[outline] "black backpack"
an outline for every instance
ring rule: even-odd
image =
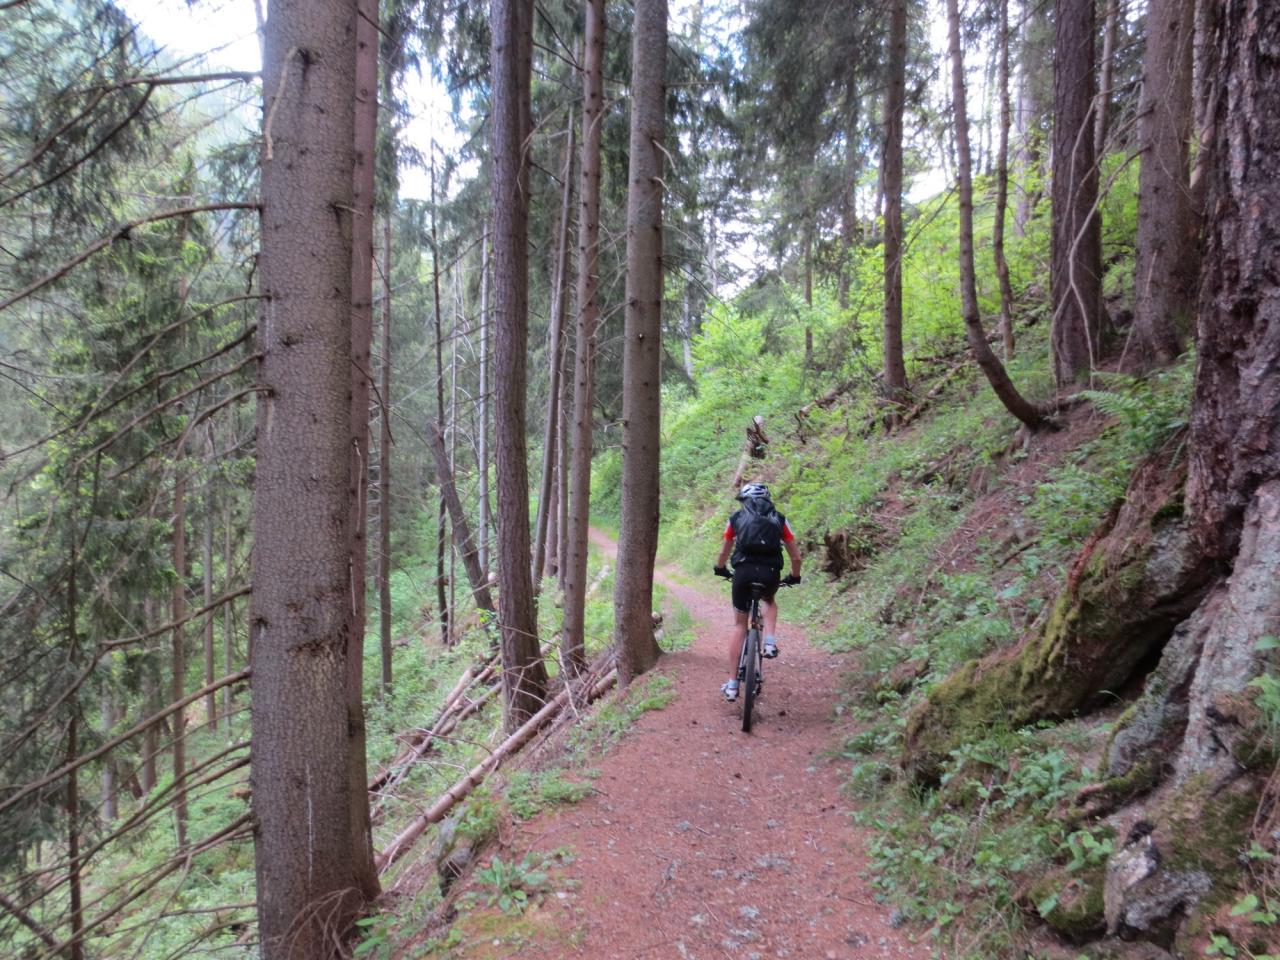
[[[734,532],[735,546],[733,561],[735,565],[743,563],[758,563],[781,569],[783,564],[782,555],[782,535],[784,519],[776,510],[770,500],[763,498],[754,498],[743,501],[743,506],[729,518]]]

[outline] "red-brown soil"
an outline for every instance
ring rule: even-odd
[[[664,709],[644,714],[601,762],[596,793],[579,803],[533,819],[508,838],[503,858],[568,847],[574,859],[555,870],[554,891],[528,913],[518,935],[505,942],[501,934],[473,946],[482,956],[537,958],[794,958],[929,957],[928,947],[912,943],[906,930],[891,926],[891,909],[874,901],[865,876],[864,836],[852,823],[848,802],[841,794],[841,766],[833,757],[837,734],[833,721],[842,660],[812,648],[799,630],[786,624],[784,594],[779,658],[766,664],[766,678],[752,733],[741,733],[738,706],[724,702],[718,688],[728,674],[725,627],[730,615],[728,592],[710,579],[696,590],[660,573],[658,578],[695,619],[696,639],[690,649],[665,656],[657,669],[673,680],[676,700]]]

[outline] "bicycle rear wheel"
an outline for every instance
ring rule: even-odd
[[[756,629],[750,629],[747,634],[743,648],[744,671],[740,684],[742,711],[742,732],[750,732],[752,723],[752,713],[759,680],[758,674],[760,634]]]

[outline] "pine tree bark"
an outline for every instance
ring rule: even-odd
[[[558,467],[558,429],[560,417],[560,379],[565,347],[564,318],[566,310],[564,280],[567,274],[575,131],[573,112],[570,108],[567,124],[565,154],[562,166],[562,200],[556,239],[556,254],[552,282],[551,323],[548,340],[549,378],[546,419],[543,443],[543,460],[536,521],[532,576],[535,592],[539,590],[545,564],[554,509],[553,488],[554,475]]]
[[[632,101],[628,187],[627,268],[624,335],[621,521],[615,589],[615,630],[619,684],[623,687],[653,666],[661,652],[653,636],[652,615],[653,574],[659,522],[660,390],[661,316],[663,295],[662,232],[667,29],[667,0],[636,0],[633,36]]]
[[[992,245],[1000,293],[1000,318],[999,331],[1003,348],[1003,359],[1007,361],[1013,356],[1015,349],[1012,313],[1012,291],[1004,244],[1008,194],[1008,151],[1011,122],[1010,97],[1008,0],[999,0],[998,68],[999,134],[996,162],[996,198],[992,238]]]
[[[368,779],[363,681],[364,647],[367,619],[368,503],[372,322],[373,280],[373,233],[379,36],[377,0],[357,0],[355,82],[355,109],[353,141],[351,293],[350,316],[351,358],[349,374],[350,391],[349,506],[352,516],[350,531],[350,577],[351,623],[346,680],[349,737],[348,786],[351,797],[351,826],[354,858],[353,867],[363,897],[368,901],[379,895],[380,887],[374,862],[367,785]]]
[[[1274,187],[1280,180],[1280,60],[1266,52],[1280,49],[1280,9],[1261,0],[1224,0],[1224,32],[1220,50],[1233,52],[1216,65],[1224,84],[1224,95],[1217,100],[1209,205],[1214,214],[1206,242],[1197,329],[1198,364],[1191,424],[1191,465],[1187,487],[1186,516],[1194,518],[1196,539],[1210,557],[1228,560],[1237,550],[1245,510],[1262,481],[1280,476],[1280,285],[1274,267],[1280,260],[1280,195]]]
[[[142,755],[140,767],[140,781],[144,793],[150,793],[157,783],[157,757],[160,751],[160,728],[158,724],[148,726],[143,736]],[[154,715],[160,709],[160,684],[158,676],[157,665],[152,661],[143,664],[144,674],[143,678],[144,716]],[[155,609],[155,601],[151,596],[143,600],[144,625],[148,630],[156,622]]]
[[[490,568],[489,546],[490,516],[490,489],[489,482],[491,453],[491,385],[490,374],[492,347],[492,317],[490,307],[491,272],[490,263],[491,239],[487,220],[481,223],[480,319],[479,395],[478,458],[478,483],[479,513],[477,539],[480,565],[487,575]]]
[[[572,401],[573,397],[572,378],[573,359],[570,347],[570,331],[566,328],[563,333],[564,345],[562,352],[560,383],[560,414],[557,435],[558,446],[555,494],[553,498],[557,512],[557,536],[548,560],[553,563],[559,586],[563,593],[567,559],[569,476],[571,451],[570,438],[572,427]],[[563,281],[565,288],[563,294],[567,306],[568,292],[566,275]]]
[[[208,610],[203,619],[203,633],[204,683],[207,687],[215,678],[215,643],[214,628],[215,612],[213,608],[214,593],[213,587],[214,535],[215,509],[214,438],[210,422],[207,437],[206,469],[210,472],[204,486],[204,507],[202,515],[202,573],[203,605]],[[216,731],[218,718],[216,691],[210,691],[205,700],[205,707],[210,729]]]
[[[436,401],[436,428],[442,435],[447,429],[444,396],[443,337],[440,288],[440,255],[437,230],[436,170],[433,144],[433,152],[431,164],[431,207],[430,240],[432,252],[432,280]],[[447,510],[443,495],[439,504],[437,516],[437,557],[436,585],[442,646],[449,647],[452,641],[451,612],[447,596],[447,580],[445,570],[445,561],[447,546]]]
[[[1109,111],[1115,66],[1116,47],[1118,36],[1120,1],[1116,0],[1106,0],[1106,7],[1103,32],[1103,44],[1100,63],[1098,92],[1094,112],[1094,153],[1099,162],[1104,155],[1109,127]]]
[[[82,880],[80,857],[80,807],[78,769],[72,768],[69,772],[66,791],[67,840],[68,854],[68,882],[70,906],[71,945],[67,953],[70,960],[84,960],[82,933],[84,925]],[[67,627],[69,646],[73,659],[78,656],[79,648],[78,617],[79,610],[77,549],[73,540],[69,553],[67,601]],[[67,764],[73,764],[78,758],[78,737],[79,713],[74,702],[67,729]]]
[[[444,439],[437,429],[428,431],[428,441],[436,466],[441,493],[451,518],[456,550],[460,555],[468,577],[477,609],[493,614],[497,612],[490,593],[487,576],[480,565],[474,539],[471,534],[465,509],[458,494],[455,478],[445,446]]]
[[[1138,234],[1135,250],[1135,279],[1134,332],[1139,363],[1143,369],[1169,363],[1181,353],[1183,336],[1190,332],[1195,306],[1200,216],[1190,192],[1189,150],[1193,121],[1191,77],[1195,0],[1152,0],[1148,8],[1146,56],[1138,122],[1141,151]]]
[[[187,572],[185,528],[185,478],[182,472],[183,462],[179,459],[174,480],[172,532],[172,561],[175,577],[171,595],[171,619],[176,625],[172,631],[170,689],[170,701],[175,702],[183,699],[185,688],[186,656],[185,630],[182,624],[186,618],[186,576]],[[179,709],[173,716],[173,744],[171,757],[175,787],[174,802],[174,815],[179,849],[185,849],[187,844],[188,809],[186,790],[184,785],[186,718],[185,710]]]
[[[601,131],[603,115],[603,60],[605,29],[605,0],[586,0],[583,72],[583,137],[580,173],[577,264],[577,297],[578,309],[575,338],[572,464],[569,489],[570,512],[565,532],[567,561],[565,571],[562,655],[566,670],[577,676],[585,666],[584,623],[588,551],[596,338],[599,313],[597,300],[601,157]]]
[[[1056,43],[1054,55],[1054,115],[1052,187],[1051,296],[1053,311],[1051,338],[1056,382],[1064,389],[1088,379],[1097,359],[1101,329],[1101,223],[1095,208],[1098,194],[1098,174],[1094,153],[1094,131],[1089,123],[1094,103],[1095,23],[1094,0],[1056,0]]]
[[[1052,110],[1052,85],[1044,80],[1045,75],[1051,72],[1047,66],[1053,41],[1053,29],[1050,23],[1049,4],[1033,0],[1025,0],[1022,6],[1022,25],[1019,55],[1019,88],[1016,130],[1018,139],[1017,166],[1023,186],[1016,207],[1014,221],[1015,229],[1020,236],[1024,235],[1042,193],[1040,184],[1044,151],[1047,145],[1044,131],[1046,120]]]
[[[494,223],[495,428],[497,437],[497,472],[500,623],[507,730],[516,731],[546,700],[547,674],[540,654],[531,571],[526,430],[528,325],[528,169],[527,144],[531,129],[530,100],[533,0],[491,0],[493,209]]]
[[[278,1],[267,24],[264,91],[266,96],[262,184],[262,292],[266,301],[259,325],[260,364],[251,615],[253,749],[251,767],[260,939],[265,958],[337,957],[361,903],[351,811],[349,781],[350,723],[346,662],[353,648],[351,606],[351,298],[355,75],[357,18],[355,4]]]
[[[118,765],[113,757],[109,756],[102,763],[101,780],[101,817],[106,824],[110,824],[118,817],[118,802],[117,789]],[[101,692],[101,707],[100,716],[103,740],[110,739],[115,720],[114,698],[109,682]],[[105,664],[110,665],[110,654],[105,659]]]
[[[1039,429],[1044,423],[1041,413],[1023,397],[1011,381],[1003,365],[989,347],[982,324],[977,296],[973,242],[973,196],[963,60],[960,41],[960,23],[957,0],[947,0],[950,53],[960,215],[960,261],[962,309],[968,343],[976,361],[992,388],[1007,410],[1031,430]]]
[[[902,296],[902,265],[903,239],[902,205],[903,155],[903,116],[905,105],[905,78],[908,10],[906,0],[892,0],[888,41],[888,79],[884,115],[885,134],[883,153],[882,180],[884,195],[884,287],[883,340],[885,385],[890,401],[899,402],[908,388],[903,355],[902,328],[903,301]]]
[[[230,587],[234,558],[233,548],[232,499],[229,494],[223,501],[223,558],[224,578],[226,585]],[[224,676],[235,672],[234,661],[234,633],[233,604],[228,603],[221,609]],[[232,687],[228,686],[222,690],[222,711],[225,716],[231,714]]]
[[[379,546],[377,570],[380,616],[381,693],[384,700],[389,694],[393,681],[393,665],[390,574],[391,558],[391,455],[392,437],[390,425],[391,352],[392,348],[391,333],[392,314],[391,305],[391,216],[388,211],[383,224],[383,243],[384,255],[382,299],[382,351],[379,398]]]

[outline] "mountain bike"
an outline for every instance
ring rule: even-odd
[[[752,726],[754,704],[762,691],[763,679],[763,619],[760,606],[766,584],[753,581],[751,585],[751,601],[748,619],[748,629],[742,645],[737,671],[741,708],[742,730],[749,733]],[[785,578],[779,582],[779,587],[794,585]],[[732,576],[723,578],[732,581]]]

